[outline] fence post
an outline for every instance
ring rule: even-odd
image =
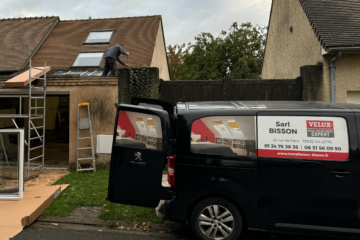
[[[223,81],[222,89],[222,100],[224,101],[233,100],[233,92],[231,87],[232,81],[233,80],[229,78],[225,78],[221,80]]]
[[[163,87],[164,81],[165,80],[161,79],[160,80],[158,91],[160,98],[159,96],[159,100],[164,101],[165,101],[163,98]]]

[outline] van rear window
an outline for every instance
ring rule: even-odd
[[[349,157],[349,151],[348,132],[346,120],[340,117],[324,117],[302,116],[258,116],[258,157],[285,158],[308,159],[320,160],[339,161],[346,161]]]
[[[153,115],[127,111],[120,111],[118,121],[117,128],[115,145],[139,148],[145,148],[156,149],[161,150],[163,145],[162,136],[162,131],[160,117]]]
[[[256,143],[255,120],[254,116],[215,116],[213,117],[207,117],[199,119],[193,122],[191,132],[191,151],[196,153],[223,155],[229,155],[256,156]]]

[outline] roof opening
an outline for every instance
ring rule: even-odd
[[[100,51],[98,52],[79,52],[72,66],[73,67],[99,67],[104,54],[104,51]]]
[[[91,30],[87,38],[84,43],[84,45],[90,45],[105,44],[109,44],[113,34],[114,30]]]

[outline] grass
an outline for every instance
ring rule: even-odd
[[[42,216],[69,216],[72,211],[77,207],[82,206],[103,206],[103,211],[99,214],[99,218],[104,220],[121,221],[131,221],[142,222],[146,221],[151,222],[161,222],[161,219],[157,217],[154,209],[113,203],[106,201],[108,187],[109,171],[108,169],[98,168],[96,173],[88,172],[76,172],[75,170],[71,170],[69,174],[65,176],[52,185],[67,184],[71,184],[68,188],[62,192],[58,198],[43,212]]]

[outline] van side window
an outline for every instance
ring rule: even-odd
[[[161,150],[163,145],[162,136],[161,120],[158,116],[140,113],[136,112],[124,111],[120,111],[118,121],[117,128],[115,145],[122,146],[132,147],[137,148],[143,148],[156,149]]]
[[[256,143],[255,120],[255,116],[217,116],[215,117],[207,117],[199,119],[193,122],[191,132],[191,151],[196,153],[223,155],[229,155],[256,156]]]
[[[258,156],[261,157],[317,160],[340,161],[346,161],[349,157],[349,146],[347,122],[344,118],[338,117],[294,116],[258,116]]]

